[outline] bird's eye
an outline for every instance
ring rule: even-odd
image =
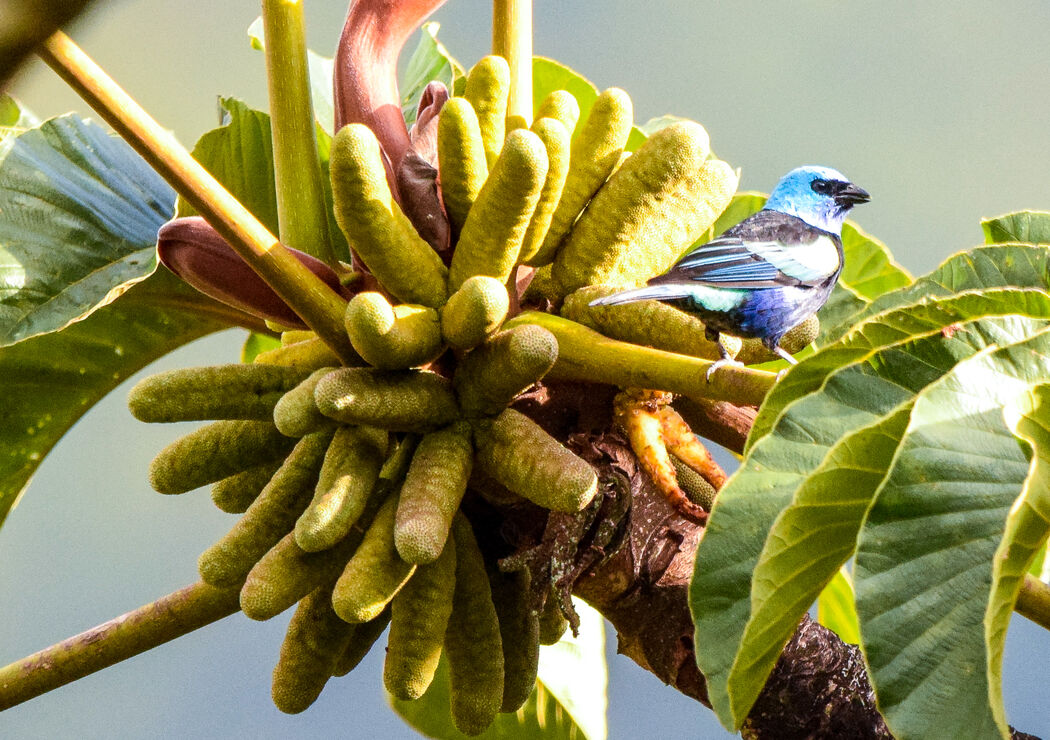
[[[812,190],[817,193],[823,195],[831,195],[834,188],[832,181],[821,179],[816,179],[812,181],[811,186]]]

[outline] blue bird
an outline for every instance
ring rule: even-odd
[[[708,371],[706,377],[725,364],[737,364],[718,341],[720,333],[759,339],[769,349],[794,365],[797,361],[778,345],[784,334],[823,307],[843,267],[842,224],[852,206],[869,201],[869,194],[831,168],[804,165],[791,171],[778,182],[764,208],[713,240],[688,251],[668,272],[650,279],[645,287],[623,291],[592,301],[590,305],[612,305],[652,299],[662,301],[699,317],[704,322],[709,340],[718,342],[721,358]]]

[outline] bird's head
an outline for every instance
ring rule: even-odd
[[[811,225],[834,234],[840,234],[842,224],[848,212],[854,205],[867,202],[870,198],[868,193],[851,182],[839,172],[830,168],[815,166],[804,166],[792,170],[779,181],[767,201],[765,208],[796,216]]]

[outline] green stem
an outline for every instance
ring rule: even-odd
[[[289,246],[311,254],[338,268],[332,247],[324,195],[321,165],[317,150],[316,129],[310,89],[302,0],[262,0],[262,11],[274,158],[280,241]]]
[[[494,0],[493,11],[493,53],[504,57],[510,66],[511,82],[507,113],[509,119],[521,119],[525,127],[531,125],[533,112],[532,49],[532,0]]]
[[[79,94],[183,197],[217,230],[230,245],[319,336],[348,364],[356,360],[342,323],[346,301],[311,272],[206,170],[164,129],[78,47],[64,34],[58,31],[39,48],[39,55]]]
[[[1046,629],[1050,631],[1050,586],[1030,575],[1026,575],[1015,605],[1015,609],[1018,613]]]
[[[526,312],[507,322],[504,328],[525,324],[536,324],[551,331],[558,340],[558,359],[547,378],[605,383],[623,388],[634,387],[663,390],[698,399],[722,400],[741,405],[759,405],[776,380],[775,373],[749,368],[724,367],[715,372],[708,382],[706,373],[713,363],[709,361],[610,339],[580,324],[554,315],[537,312]]]
[[[0,669],[0,711],[14,706],[121,661],[139,654],[239,611],[238,593],[234,590],[221,590],[198,582],[80,634],[63,641]]]

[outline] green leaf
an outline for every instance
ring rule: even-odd
[[[629,152],[634,152],[649,137],[659,130],[677,122],[690,120],[683,117],[670,114],[665,115],[651,119],[645,123],[638,126],[632,126],[625,150]]]
[[[860,638],[858,620],[856,612],[852,582],[847,570],[843,566],[836,574],[822,592],[817,602],[819,623],[835,632],[843,642],[850,644],[859,644]]]
[[[201,296],[163,268],[85,319],[56,332],[41,335],[0,349],[0,377],[5,379],[0,404],[0,524],[6,517],[46,454],[79,418],[119,383],[150,362],[189,341],[232,324],[233,312]]]
[[[96,125],[71,115],[51,119],[39,127],[5,138],[0,145],[0,325],[0,347],[63,328],[105,305],[155,269],[156,230],[170,215],[174,193],[127,144]]]
[[[1025,210],[987,219],[981,220],[981,226],[988,244],[999,244],[1012,242],[1034,244],[1045,244],[1050,243],[1050,212]]]
[[[41,121],[30,111],[22,107],[18,101],[4,93],[0,93],[0,142],[10,136],[22,133],[27,129],[39,126]]]
[[[419,43],[410,58],[400,81],[402,111],[407,126],[411,127],[415,122],[419,100],[424,89],[432,81],[439,81],[445,84],[451,95],[457,79],[464,77],[464,71],[461,65],[453,58],[448,50],[436,37],[441,24],[435,22],[423,23]]]
[[[911,284],[913,279],[906,270],[894,261],[885,245],[850,222],[846,222],[842,229],[842,237],[844,256],[844,266],[839,281],[850,288],[858,295],[870,301],[878,298],[888,292]]]
[[[582,622],[579,638],[566,637],[554,646],[541,648],[539,681],[528,700],[516,713],[497,715],[495,722],[478,737],[484,740],[603,740],[606,736],[606,670],[604,658],[604,634],[602,618],[591,608],[574,600]],[[403,701],[387,695],[391,706],[409,725],[427,736],[441,740],[461,740],[468,737],[456,729],[451,719],[447,663],[443,655],[433,682],[423,696],[414,701]]]
[[[580,109],[580,116],[576,131],[580,131],[580,126],[586,119],[598,95],[598,90],[592,83],[574,70],[551,59],[537,56],[533,58],[533,89],[534,111],[550,93],[559,90],[566,90],[575,97]]]
[[[241,362],[245,364],[251,364],[260,353],[279,348],[281,345],[281,340],[270,335],[258,332],[250,332],[242,347],[241,356]]]

